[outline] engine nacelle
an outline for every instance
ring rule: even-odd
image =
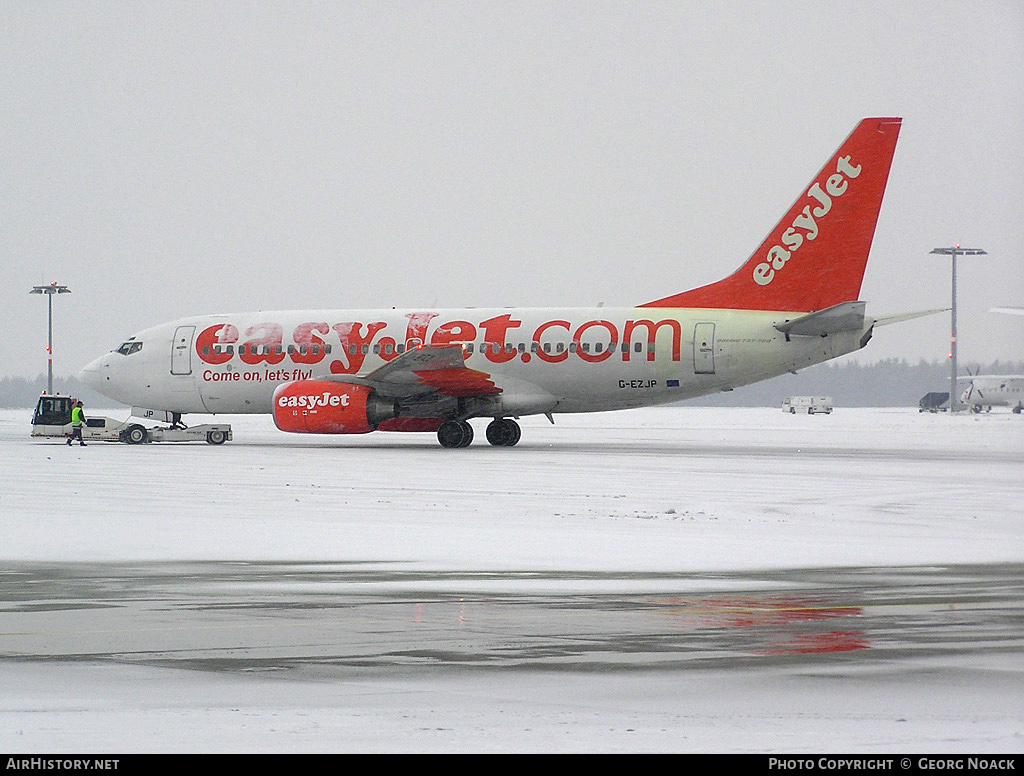
[[[396,403],[380,398],[370,387],[352,384],[313,380],[306,380],[280,385],[275,392],[273,402],[275,423],[280,430],[296,433],[347,434],[367,433],[376,429],[379,424],[397,416]]]

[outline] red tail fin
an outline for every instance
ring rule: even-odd
[[[647,303],[642,307],[717,308],[812,312],[858,298],[901,123],[901,118],[871,118],[862,120],[781,221],[740,269],[722,281]]]

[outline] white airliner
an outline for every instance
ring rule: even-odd
[[[858,298],[901,123],[900,118],[872,118],[861,121],[751,257],[732,275],[716,283],[629,308],[311,310],[210,315],[182,319],[143,331],[85,367],[81,379],[92,388],[124,404],[173,413],[271,413],[281,431],[349,435],[374,431],[435,432],[443,447],[466,447],[473,439],[472,418],[490,418],[486,436],[491,445],[512,446],[520,440],[519,416],[599,411],[655,405],[724,391],[806,367],[864,348],[876,326],[928,313],[871,318]]]
[[[1024,410],[1024,375],[971,375],[957,379],[971,382],[961,395],[961,401],[974,412],[989,411],[995,406],[1006,406],[1011,408],[1014,413],[1019,414]]]

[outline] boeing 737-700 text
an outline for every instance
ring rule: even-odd
[[[900,118],[873,118],[862,120],[751,257],[732,275],[719,282],[630,308],[536,309],[314,310],[211,315],[183,319],[144,330],[83,369],[84,382],[104,395],[133,406],[173,413],[271,413],[279,429],[298,433],[356,434],[374,431],[435,432],[444,447],[466,447],[473,439],[472,418],[490,418],[486,438],[492,445],[513,446],[520,440],[519,416],[623,409],[666,403],[727,390],[816,364],[864,348],[877,325],[914,316],[871,319],[858,298],[901,123]]]

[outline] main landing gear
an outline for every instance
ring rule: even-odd
[[[474,436],[473,427],[465,420],[446,420],[438,429],[437,434],[439,443],[445,448],[460,448],[467,447],[472,443]],[[487,441],[494,446],[514,446],[521,439],[521,429],[515,421],[510,419],[496,419],[489,424],[486,431]]]
[[[486,437],[488,442],[494,446],[506,446],[510,447],[516,445],[521,437],[521,428],[516,422],[510,419],[496,419],[489,424],[486,430]]]
[[[472,442],[474,435],[473,428],[467,421],[461,420],[446,420],[438,429],[437,434],[438,440],[443,447],[450,448],[457,448],[468,447]]]

